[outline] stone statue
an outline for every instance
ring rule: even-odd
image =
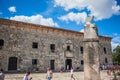
[[[96,25],[94,24],[92,24],[92,22],[94,18],[94,16],[92,16],[88,18],[87,17],[86,21],[84,33],[85,33],[85,37],[88,38],[94,38],[98,37],[98,30]]]
[[[94,16],[92,16],[90,17],[85,20],[86,22],[86,24],[91,24],[92,20],[93,22]]]

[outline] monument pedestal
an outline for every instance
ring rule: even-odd
[[[100,57],[99,52],[99,41],[98,30],[96,25],[91,23],[92,19],[93,21],[94,16],[91,17],[87,19],[86,18],[86,23],[84,29],[84,80],[100,80],[100,59],[99,55]]]
[[[92,38],[90,39],[84,39],[84,80],[100,80],[100,67],[99,69],[100,63],[100,62],[99,58],[100,60],[99,55],[99,42],[98,38]]]

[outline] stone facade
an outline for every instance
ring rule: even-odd
[[[69,69],[72,67],[76,70],[79,69],[83,69],[83,63],[84,65],[83,56],[83,47],[84,49],[83,42],[83,34],[84,33],[67,30],[39,25],[28,23],[3,19],[0,19],[0,68],[2,68],[6,71],[17,70],[23,71],[30,70],[36,70],[41,72],[46,71],[47,68],[50,67],[54,70],[57,71],[59,71],[61,67],[64,67],[64,70]],[[111,38],[102,36],[99,36],[99,43],[101,47],[99,51],[100,51],[100,63],[103,64],[112,64],[112,60],[111,43]]]

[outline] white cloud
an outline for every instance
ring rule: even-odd
[[[112,39],[114,41],[112,42],[120,43],[120,36],[117,36]]]
[[[120,35],[117,33],[112,34],[115,36],[116,36]]]
[[[16,13],[16,7],[14,6],[12,6],[8,8],[9,11],[14,13],[15,11]]]
[[[67,12],[69,9],[73,9],[73,8],[77,9],[81,9],[86,5],[81,4],[85,1],[83,0],[54,0],[54,1],[55,6],[59,6],[63,7]]]
[[[96,19],[96,20],[100,20],[105,19],[112,17],[112,15],[116,15],[120,14],[120,5],[117,5],[117,1],[115,0],[66,0],[68,1],[64,0],[54,0],[55,7],[56,6],[61,6],[62,7],[67,11],[71,9],[75,9],[79,10],[88,9],[90,12],[89,16],[90,15],[94,15]]]
[[[84,12],[80,13],[76,13],[70,12],[69,14],[59,17],[59,19],[67,22],[70,21],[75,21],[77,24],[84,23],[87,16],[88,15]]]
[[[54,22],[52,18],[45,18],[41,15],[38,15],[28,16],[20,15],[22,16],[18,16],[10,17],[11,20],[15,20],[20,21],[31,23],[45,25],[55,27],[59,27],[59,25],[55,22]]]
[[[117,33],[117,37],[116,35],[112,40],[111,45],[112,43],[112,49],[116,48],[119,44],[120,46],[120,37]]]
[[[111,42],[112,48],[113,51],[118,45],[120,45],[119,43]]]
[[[84,33],[84,29],[82,29],[79,31]]]

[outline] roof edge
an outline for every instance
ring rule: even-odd
[[[54,27],[43,25],[36,24],[25,22],[13,20],[8,19],[0,18],[0,24],[11,25],[20,24],[24,25],[28,25],[33,26],[38,28],[39,27],[44,27],[49,29],[53,29],[65,31],[74,33],[81,34],[83,35],[84,33],[83,32],[79,32],[71,30],[64,29],[60,28]],[[105,38],[111,40],[113,38],[104,36],[98,36],[101,38]]]

